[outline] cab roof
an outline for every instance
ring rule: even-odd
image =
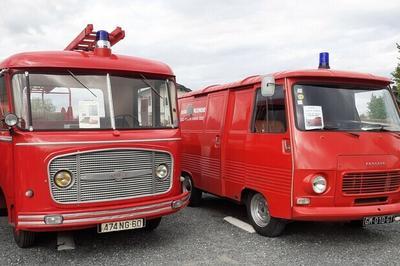
[[[136,57],[112,54],[109,56],[100,56],[91,51],[46,51],[44,52],[26,52],[13,55],[4,60],[0,64],[0,68],[14,68],[18,69],[35,68],[59,68],[65,69],[67,68],[76,69],[123,71],[136,72],[172,76],[174,75],[172,69],[166,64],[156,61]]]
[[[358,80],[372,81],[381,82],[385,84],[389,85],[391,81],[389,78],[378,76],[366,73],[362,73],[346,71],[342,71],[329,69],[313,69],[309,70],[304,70],[288,71],[278,72],[270,74],[275,78],[275,80],[294,77],[295,78],[303,77],[310,78],[318,78],[322,77],[331,78],[338,78]],[[255,84],[260,83],[262,78],[265,75],[256,75],[254,76],[250,76],[242,80],[230,83],[207,86],[207,87],[184,94],[180,98],[195,96],[223,90],[232,89]]]

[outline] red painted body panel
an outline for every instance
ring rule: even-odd
[[[100,222],[115,221],[132,218],[154,218],[173,213],[186,206],[188,197],[187,193],[182,191],[180,172],[181,133],[179,128],[163,129],[128,130],[84,130],[62,131],[23,131],[18,128],[14,128],[12,134],[7,130],[0,131],[0,151],[2,158],[0,162],[0,187],[4,192],[6,197],[10,223],[18,230],[45,231],[70,230],[94,226]],[[162,194],[125,199],[111,200],[98,202],[74,204],[61,204],[52,199],[49,182],[48,164],[56,156],[78,152],[118,148],[131,149],[140,149],[164,151],[172,155],[173,168],[171,189]],[[15,70],[23,70],[42,69],[46,71],[61,69],[76,69],[113,72],[129,74],[142,73],[148,76],[162,77],[174,79],[174,75],[169,66],[160,62],[133,57],[111,54],[110,50],[105,48],[87,52],[79,51],[39,52],[23,53],[11,56],[0,63],[0,69],[7,69],[11,71],[5,74],[7,85],[10,109],[13,110],[10,74]],[[45,215],[60,214],[66,215],[63,225],[44,225],[43,219]],[[24,196],[27,190],[34,191],[33,197]],[[181,206],[170,206],[174,201],[181,201]]]
[[[284,84],[288,132],[280,134],[262,134],[252,133],[250,129],[254,106],[256,88],[260,87],[261,76],[252,76],[241,81],[223,85],[217,85],[183,95],[179,100],[183,143],[182,170],[192,175],[196,187],[216,195],[240,201],[243,189],[248,189],[263,193],[268,202],[272,216],[291,220],[355,220],[367,216],[400,213],[400,191],[351,195],[345,194],[342,190],[343,175],[347,173],[362,172],[370,173],[400,170],[400,138],[396,133],[384,132],[358,132],[358,138],[344,132],[306,132],[296,129],[293,106],[292,86],[299,81],[380,86],[386,86],[390,83],[389,79],[368,74],[329,70],[300,70],[273,74],[277,84]],[[221,169],[209,168],[206,172],[212,170],[214,176],[219,173],[222,190],[218,189],[219,184],[212,187],[206,187],[208,177],[201,175],[208,166],[205,162],[209,160],[200,140],[207,130],[206,122],[208,115],[208,107],[204,109],[201,120],[196,113],[190,118],[187,111],[192,106],[200,109],[207,106],[207,98],[216,93],[225,93],[228,104],[226,108],[218,106],[225,116],[221,138]],[[328,180],[328,190],[320,196],[311,189],[310,178],[317,174],[324,174]],[[297,197],[308,197],[312,202],[306,206],[296,205]],[[360,204],[364,199],[385,198],[383,202]],[[385,162],[381,165],[365,166],[371,161]],[[291,151],[287,153],[283,147],[290,143]]]
[[[0,68],[24,68],[44,68],[77,69],[103,70],[112,71],[147,73],[157,75],[173,76],[173,72],[169,66],[160,62],[129,56],[112,54],[109,56],[99,56],[94,52],[72,51],[50,51],[48,52],[33,52],[16,54],[6,59],[0,63]]]

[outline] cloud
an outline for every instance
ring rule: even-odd
[[[316,68],[319,51],[329,51],[331,55],[331,68],[367,72],[387,76],[396,66],[398,56],[395,43],[400,41],[400,32],[398,28],[399,1],[289,1],[250,1],[236,0],[218,1],[194,0],[190,1],[178,0],[163,1],[159,0],[148,1],[142,0],[126,1],[43,1],[3,1],[4,12],[0,20],[0,48],[0,59],[13,53],[30,50],[62,50],[86,24],[93,23],[96,29],[104,29],[111,30],[118,25],[123,27],[127,34],[125,40],[115,46],[114,51],[118,53],[138,56],[155,59],[165,62],[173,68],[179,82],[194,89],[216,83],[224,83],[240,79],[247,76],[291,69]]]

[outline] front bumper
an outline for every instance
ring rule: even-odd
[[[340,221],[359,220],[364,217],[385,215],[400,214],[400,203],[391,204],[368,206],[363,206],[341,207],[297,207],[299,206],[293,207],[292,218],[293,220],[316,221]]]
[[[38,213],[24,212],[18,213],[17,220],[17,230],[38,231],[49,231],[70,230],[95,226],[100,223],[120,221],[138,218],[152,219],[174,213],[185,207],[188,203],[190,195],[187,191],[177,196],[166,198],[160,200],[141,203],[114,206],[104,209],[94,208],[90,210],[70,212],[72,211],[69,211]],[[48,216],[62,216],[62,223],[58,224],[46,224],[44,218]]]

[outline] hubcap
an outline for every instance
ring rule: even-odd
[[[271,218],[269,212],[267,204],[263,196],[259,193],[256,193],[252,198],[250,204],[250,209],[251,215],[255,223],[260,227],[264,227],[268,225],[270,221]]]

